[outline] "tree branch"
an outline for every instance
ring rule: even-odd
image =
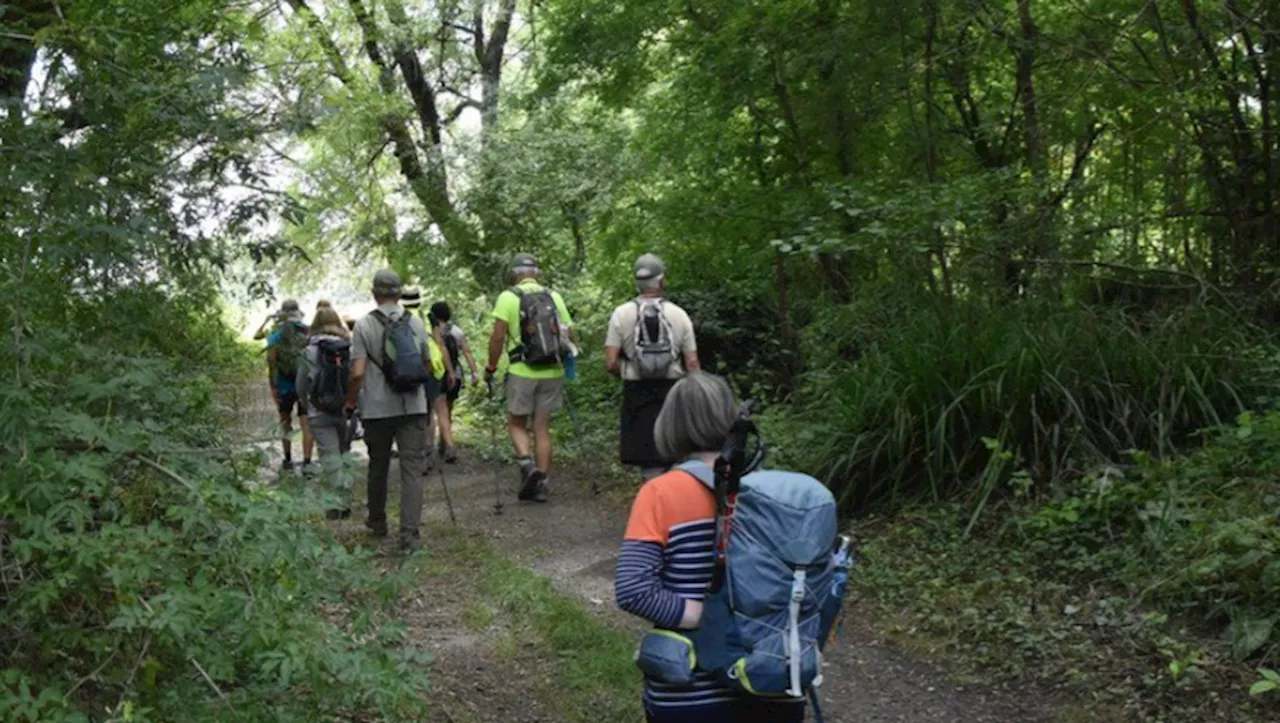
[[[345,85],[349,85],[352,79],[352,75],[340,51],[320,19],[304,0],[286,0],[290,6],[298,16],[302,18],[320,44],[323,51],[330,62],[332,73]]]

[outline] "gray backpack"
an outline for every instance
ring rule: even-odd
[[[663,313],[663,301],[659,299],[636,299],[637,315],[634,333],[636,366],[641,379],[667,379],[672,365],[679,361],[672,339],[671,328]]]

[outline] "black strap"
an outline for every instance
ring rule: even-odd
[[[816,686],[811,686],[809,692],[809,698],[813,711],[814,723],[824,723],[824,718],[822,713]]]

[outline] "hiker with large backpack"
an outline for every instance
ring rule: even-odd
[[[399,540],[402,551],[410,552],[420,548],[420,525],[423,502],[423,484],[427,469],[428,398],[438,393],[438,380],[433,376],[428,345],[429,336],[424,324],[400,305],[402,285],[399,275],[390,270],[379,270],[373,278],[373,295],[378,307],[357,321],[351,345],[351,374],[344,407],[348,415],[359,405],[369,457],[367,526],[377,538],[388,535],[386,503],[392,443],[398,448],[401,477],[400,498]]]
[[[270,390],[279,415],[283,456],[282,471],[289,471],[294,468],[292,454],[292,421],[295,405],[303,435],[304,470],[310,466],[313,445],[305,400],[299,398],[296,387],[296,377],[307,343],[308,333],[303,321],[303,314],[296,300],[286,299],[282,304],[277,327],[268,335],[266,348]]]
[[[539,284],[540,273],[535,256],[521,252],[512,259],[511,274],[514,284],[498,296],[492,313],[494,324],[490,339],[485,377],[487,383],[494,377],[502,354],[506,352],[510,362],[505,379],[509,433],[516,453],[521,483],[518,498],[523,501],[547,502],[552,453],[550,426],[552,416],[563,404],[564,371],[562,363],[572,341],[572,322],[562,298],[558,293]],[[533,426],[535,459],[531,454],[529,419]]]
[[[815,720],[821,721],[815,689],[821,682],[821,650],[836,622],[852,558],[847,540],[838,536],[835,501],[828,489],[812,477],[788,472],[758,470],[764,448],[748,416],[738,409],[726,380],[704,372],[693,372],[673,386],[655,424],[655,441],[666,458],[682,461],[674,469],[644,484],[633,505],[616,570],[615,595],[621,609],[653,622],[656,627],[642,638],[635,660],[644,676],[644,706],[649,723],[798,723],[804,720],[806,700],[815,703]]]
[[[439,301],[431,306],[430,317],[438,329],[443,340],[447,363],[453,374],[452,382],[447,383],[444,390],[444,405],[439,409],[437,416],[441,419],[439,445],[438,450],[447,464],[457,462],[457,456],[452,437],[452,412],[455,404],[465,386],[466,377],[462,362],[464,356],[470,368],[473,385],[479,385],[478,366],[468,342],[465,334],[459,326],[453,323],[451,309],[446,301]]]
[[[310,328],[310,335],[303,362],[297,373],[297,388],[300,399],[306,400],[309,423],[319,454],[320,463],[330,490],[336,497],[336,505],[327,509],[327,519],[346,519],[350,514],[350,479],[345,470],[344,458],[350,447],[348,423],[344,410],[350,378],[351,364],[350,332],[334,308],[318,308]]]
[[[606,372],[621,378],[624,386],[620,418],[620,455],[622,464],[639,467],[643,481],[647,481],[665,472],[671,462],[660,453],[654,440],[653,427],[667,395],[676,382],[687,374],[701,369],[693,325],[687,313],[680,307],[664,298],[666,286],[666,270],[663,261],[656,255],[647,253],[636,259],[633,275],[639,296],[615,308],[610,320],[605,343]]]

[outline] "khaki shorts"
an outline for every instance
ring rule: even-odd
[[[508,412],[514,416],[528,416],[538,412],[554,413],[562,407],[564,378],[548,379],[532,379],[509,375],[505,379]]]

